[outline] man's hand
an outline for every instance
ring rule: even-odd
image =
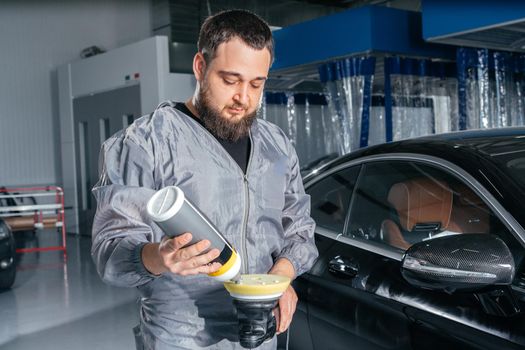
[[[291,285],[286,289],[286,290],[281,297],[278,302],[278,307],[274,309],[274,313],[276,318],[277,328],[276,334],[282,333],[286,331],[290,325],[295,311],[298,299],[295,291]]]
[[[186,246],[191,240],[193,236],[188,232],[173,238],[164,237],[160,243],[150,243],[145,245],[142,250],[142,261],[146,269],[157,276],[164,272],[171,272],[175,274],[183,276],[199,274],[208,274],[217,271],[222,265],[216,262],[212,263],[220,254],[219,250],[215,248],[204,254],[202,254],[210,245],[209,240],[202,240],[190,246]]]
[[[276,318],[277,328],[277,334],[281,333],[287,330],[292,320],[294,312],[295,312],[298,298],[291,284],[285,291],[279,300],[278,305],[274,310],[274,314]],[[280,258],[275,263],[269,273],[289,277],[292,281],[295,277],[295,270],[291,262],[285,258]]]

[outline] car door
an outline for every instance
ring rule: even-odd
[[[359,172],[359,166],[344,169],[318,179],[316,186],[311,188],[309,192],[312,199],[312,216],[314,216],[318,227],[324,228],[332,232],[340,234],[344,233],[344,227],[350,201]],[[308,313],[308,291],[309,281],[311,274],[306,274],[292,282],[299,299],[297,309],[290,327],[289,346],[290,349],[312,350],[317,341],[312,338],[309,326]],[[317,247],[321,256],[335,241],[325,238],[324,236],[316,234],[315,237]]]
[[[303,278],[308,280],[308,319],[314,349],[404,349],[408,346],[408,322],[399,303],[385,308],[385,301],[362,289],[379,283],[383,275],[392,276],[388,271],[396,268],[385,256],[390,254],[384,248],[370,240],[367,244],[374,245],[375,249],[382,249],[384,254],[370,254],[367,250],[348,244],[347,228],[349,208],[354,205],[354,197],[356,193],[356,184],[362,165],[349,165],[332,171],[308,186],[307,193],[311,196],[312,216],[316,221],[316,242],[320,255],[315,265]],[[401,253],[395,251],[395,255],[400,261]]]
[[[482,233],[499,235],[511,249],[516,260],[516,266],[520,266],[523,248],[504,221],[500,213],[495,213],[492,206],[472,188],[472,181],[463,178],[460,171],[452,171],[450,165],[437,159],[401,157],[384,160],[380,157],[372,157],[369,161],[359,160],[333,170],[331,176],[351,168],[360,169],[358,179],[350,196],[342,233],[334,230],[319,211],[325,205],[318,194],[331,191],[321,181],[314,180],[307,184],[307,191],[312,197],[312,216],[317,220],[316,241],[320,248],[320,256],[315,265],[304,278],[308,280],[308,319],[314,349],[389,349],[427,349],[448,347],[465,349],[510,348],[515,345],[505,339],[523,338],[519,329],[525,325],[522,314],[516,314],[511,317],[488,315],[480,293],[448,293],[425,290],[412,286],[402,278],[400,270],[403,253],[411,245],[441,234],[455,234]],[[509,303],[515,303],[520,296],[512,291]]]

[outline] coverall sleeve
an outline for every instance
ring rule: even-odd
[[[149,218],[146,213],[146,203],[155,191],[154,172],[154,155],[148,150],[147,143],[141,144],[122,134],[111,138],[103,144],[100,155],[100,179],[93,189],[93,193],[97,201],[97,208],[93,224],[91,253],[99,274],[104,281],[113,285],[125,287],[133,287],[142,285],[156,278],[147,271],[142,263],[141,256],[142,247],[149,242],[158,241],[163,234],[160,230]]]
[[[309,270],[313,265],[318,255],[318,251],[315,244],[314,237],[315,223],[310,214],[310,196],[305,193],[300,172],[300,168],[298,158],[295,150],[291,144],[289,144],[289,172],[287,178],[287,184],[285,192],[285,202],[282,216],[282,220],[285,242],[284,247],[278,257],[288,259],[292,264],[295,270],[296,276],[298,276]]]

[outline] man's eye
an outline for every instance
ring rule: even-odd
[[[262,83],[257,83],[259,84],[251,84],[252,88],[256,89],[260,89],[263,85]]]
[[[223,79],[224,83],[227,85],[233,85],[237,82],[229,80],[225,79]]]

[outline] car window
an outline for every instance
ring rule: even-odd
[[[311,196],[311,216],[316,222],[317,226],[335,231],[336,232],[342,233],[352,194],[359,172],[360,166],[355,166],[338,171],[324,178],[307,189],[307,193]]]
[[[508,230],[475,192],[457,177],[439,168],[422,163],[403,161],[389,161],[364,164],[351,205],[348,228],[345,234],[354,238],[372,240],[404,250],[415,243],[445,235],[477,233],[496,234],[505,241],[511,250],[519,245]]]

